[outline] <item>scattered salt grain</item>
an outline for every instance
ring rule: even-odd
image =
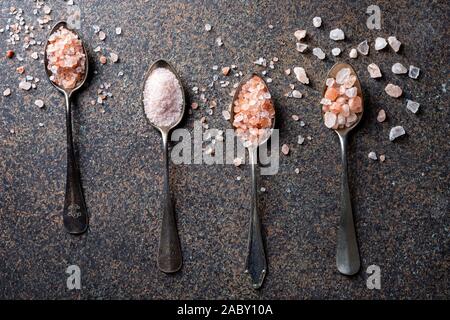
[[[306,37],[306,30],[298,30],[294,32],[294,35],[298,41],[299,41]]]
[[[210,30],[211,32],[212,26],[209,24],[205,24],[204,29],[205,27],[205,31],[209,32]]]
[[[285,75],[290,75],[291,71],[290,69],[287,69],[284,71]]]
[[[407,100],[407,104],[406,106],[408,110],[414,113],[417,113],[418,109],[419,111],[420,104],[417,102],[411,100]]]
[[[228,110],[224,110],[223,109],[222,114],[225,120],[227,120],[227,121],[231,119],[231,115],[229,111]]]
[[[312,52],[313,52],[313,53],[317,58],[321,60],[325,59],[325,54],[321,48],[314,48]]]
[[[254,60],[254,64],[261,66],[265,66],[263,67],[267,66],[267,60],[261,57],[259,58],[255,61]]]
[[[120,27],[116,27],[115,30],[116,35],[121,35],[122,33],[122,28]]]
[[[296,99],[302,98],[302,94],[301,92],[297,90],[293,90],[292,93],[292,97],[294,98],[298,98]]]
[[[389,38],[388,36],[388,42],[392,49],[396,52],[398,52],[401,46],[401,42],[394,36],[390,36]]]
[[[303,136],[299,135],[297,141],[298,144],[301,145],[304,143],[305,139]]]
[[[215,41],[216,45],[220,47],[224,44],[223,43],[221,37],[217,37]]]
[[[322,22],[322,21],[321,17],[314,17],[313,20],[313,26],[317,28],[319,28],[321,26]]]
[[[35,60],[39,59],[39,56],[37,52],[33,52],[31,55],[31,57]]]
[[[288,155],[290,150],[288,145],[287,144],[283,144],[281,150],[281,151],[284,155]]]
[[[12,93],[11,92],[10,88],[6,88],[3,92],[3,96],[7,97],[8,96]]]
[[[392,67],[391,69],[394,74],[406,74],[408,71],[406,67],[400,63],[395,63]]]
[[[344,40],[345,38],[345,36],[343,30],[337,28],[330,31],[330,36],[329,34],[330,39],[334,40],[335,41]]]
[[[402,126],[396,126],[392,128],[391,129],[389,135],[389,140],[392,141],[393,141],[399,137],[405,135],[406,132]]]
[[[40,108],[43,108],[45,105],[43,101],[44,100],[38,99],[36,100],[35,100],[34,104]]]
[[[304,69],[305,68],[299,67],[294,67],[293,71],[294,71],[295,74],[298,81],[304,84],[309,84],[309,78],[308,78]]]
[[[417,79],[420,73],[420,69],[419,68],[412,65],[411,64],[409,68],[409,72],[408,76],[413,79]]]
[[[331,50],[333,56],[339,56],[341,53],[341,49],[336,47],[337,48],[333,48],[332,51]]]
[[[357,58],[357,50],[353,48],[350,50],[349,56],[350,58],[355,59]]]
[[[291,116],[291,118],[295,121],[297,121],[301,118],[299,116],[294,114],[294,115]]]
[[[402,94],[402,89],[398,86],[394,85],[390,83],[385,87],[385,92],[390,96],[396,98],[400,97]]]
[[[382,77],[382,75],[379,67],[374,63],[368,65],[367,69],[369,73],[371,78],[378,78]]]
[[[369,48],[368,41],[366,40],[362,42],[357,46],[357,48],[359,52],[360,53],[364,55],[368,55],[369,51]]]
[[[302,53],[305,52],[305,51],[308,47],[309,46],[303,43],[297,42],[296,45],[296,49],[297,51]]]
[[[19,88],[23,90],[27,91],[31,89],[32,85],[30,82],[25,81],[21,81],[19,84]]]
[[[376,159],[377,161],[377,156],[375,152],[371,151],[370,153],[369,151],[368,158],[375,161]]]
[[[385,155],[384,156],[383,154],[379,156],[380,161],[383,162],[384,162],[386,158]]]
[[[110,60],[114,63],[115,63],[119,60],[119,56],[115,53],[111,52],[110,55]]]
[[[99,31],[98,35],[100,40],[102,41],[106,39],[106,35],[105,32],[101,31]]]
[[[374,45],[376,51],[384,49],[387,45],[386,39],[385,39],[381,37],[377,37],[375,41],[375,47]]]
[[[294,172],[297,174],[301,173],[300,172],[299,168],[295,168]]]
[[[382,109],[380,109],[377,115],[377,121],[381,123],[385,121],[386,119],[386,114],[384,110]]]

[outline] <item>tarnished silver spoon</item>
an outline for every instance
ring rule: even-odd
[[[258,160],[257,152],[260,145],[266,143],[273,131],[275,124],[275,118],[274,118],[270,130],[270,134],[267,135],[264,140],[259,141],[257,145],[252,145],[247,147],[249,154],[249,158],[251,166],[252,192],[250,223],[249,227],[248,244],[248,250],[246,262],[245,272],[250,274],[253,289],[258,289],[262,286],[267,270],[267,264],[262,233],[262,229],[261,224],[258,206],[257,168]],[[232,127],[234,120],[234,114],[233,110],[235,102],[238,98],[243,85],[250,79],[255,76],[261,79],[268,90],[267,84],[262,77],[255,73],[251,73],[243,78],[236,89],[230,108],[230,120]]]
[[[344,68],[350,68],[351,74],[356,76],[356,81],[354,85],[357,89],[357,95],[361,97],[362,101],[363,111],[357,115],[358,117],[355,123],[349,127],[334,130],[337,134],[339,138],[341,149],[342,172],[341,175],[341,213],[339,226],[338,230],[336,258],[336,264],[339,272],[345,275],[352,275],[357,273],[360,268],[360,259],[356,235],[352,209],[350,191],[349,192],[348,178],[347,157],[346,153],[348,141],[348,133],[357,126],[363,116],[364,108],[364,101],[360,82],[356,73],[351,65],[344,63],[337,63],[329,71],[327,78],[336,78],[337,73]],[[322,95],[323,97],[327,88],[325,84]]]
[[[164,166],[165,168],[163,198],[163,213],[161,225],[161,230],[158,254],[158,266],[160,270],[166,273],[172,273],[178,271],[182,265],[182,255],[180,242],[177,230],[174,208],[170,193],[169,176],[168,138],[170,131],[178,125],[181,121],[185,112],[185,95],[181,80],[175,70],[169,62],[161,59],[153,63],[150,67],[145,77],[142,98],[144,102],[144,91],[147,80],[154,70],[158,68],[165,68],[175,75],[182,92],[182,110],[179,119],[169,126],[159,126],[151,122],[149,118],[145,114],[145,107],[143,102],[144,114],[150,124],[162,134]]]
[[[75,155],[73,143],[72,132],[71,100],[72,94],[83,86],[87,78],[88,72],[88,56],[83,44],[83,50],[85,57],[85,71],[82,80],[78,82],[75,88],[71,89],[67,89],[59,86],[49,78],[52,74],[48,67],[47,50],[48,40],[44,49],[44,63],[47,76],[52,85],[58,90],[64,94],[66,106],[66,125],[67,147],[67,170],[64,207],[63,212],[63,219],[64,225],[67,231],[72,234],[80,234],[86,231],[88,227],[88,216],[82,189],[79,169]],[[61,27],[63,27],[71,31],[81,39],[76,32],[68,27],[66,22],[60,21],[54,26],[50,32],[49,37]]]

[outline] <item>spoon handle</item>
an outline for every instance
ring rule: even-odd
[[[158,262],[158,266],[161,271],[167,273],[172,273],[178,271],[182,265],[182,256],[180,242],[177,229],[174,210],[170,192],[169,179],[168,141],[168,132],[162,132],[163,146],[163,152],[165,171],[164,179],[163,202],[163,213],[159,246]]]
[[[341,213],[339,226],[338,230],[336,262],[339,272],[345,275],[352,275],[358,273],[360,266],[360,260],[353,217],[348,180],[347,158],[346,154],[347,144],[347,134],[338,134],[341,147],[342,168],[341,185]]]
[[[65,198],[63,213],[63,220],[65,228],[70,234],[80,234],[86,232],[88,225],[88,216],[81,185],[80,173],[75,156],[73,144],[72,131],[71,103],[69,94],[65,93],[66,111],[66,124],[67,146],[67,168]]]
[[[251,173],[252,181],[252,195],[251,212],[248,245],[248,253],[246,261],[246,268],[245,272],[250,274],[253,288],[258,289],[261,287],[264,280],[267,269],[267,264],[262,235],[261,225],[258,208],[257,185],[257,147],[253,148],[249,148],[249,157],[251,165],[252,175]]]

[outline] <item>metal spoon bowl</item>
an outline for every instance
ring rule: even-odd
[[[352,126],[334,130],[337,134],[339,138],[341,149],[342,170],[341,177],[341,213],[337,240],[336,263],[339,272],[345,275],[354,275],[360,270],[360,259],[353,216],[350,193],[348,183],[348,178],[347,157],[346,152],[348,141],[347,137],[349,132],[357,126],[361,119],[364,111],[364,102],[361,85],[358,76],[351,65],[344,63],[337,63],[332,67],[328,73],[327,78],[336,78],[336,74],[343,68],[349,68],[352,74],[356,76],[356,81],[354,85],[357,89],[357,95],[361,97],[362,101],[362,107],[363,111],[357,115],[358,119]],[[324,96],[327,87],[325,83],[322,96]]]
[[[163,143],[163,154],[165,169],[163,200],[163,213],[161,225],[161,230],[158,254],[158,266],[161,271],[165,273],[173,273],[181,269],[182,263],[182,255],[180,242],[177,229],[174,210],[170,192],[169,177],[168,139],[170,130],[176,127],[181,121],[185,112],[185,95],[181,80],[175,70],[169,62],[161,59],[153,63],[148,70],[145,76],[142,92],[142,103],[144,114],[150,125],[161,132]],[[182,110],[179,118],[176,122],[169,126],[159,126],[151,122],[145,113],[144,96],[145,85],[149,77],[156,68],[165,68],[174,74],[178,82],[182,92]]]
[[[252,173],[252,199],[250,220],[248,242],[248,255],[247,253],[245,272],[250,274],[253,289],[258,289],[262,286],[267,270],[267,264],[261,227],[261,224],[258,207],[257,168],[257,151],[258,147],[266,142],[270,137],[274,129],[275,123],[275,118],[273,118],[269,134],[264,139],[258,142],[258,145],[252,145],[247,148],[249,152],[249,157]],[[233,128],[234,114],[233,110],[235,101],[237,100],[243,85],[253,77],[255,76],[261,79],[268,90],[267,84],[262,77],[255,73],[251,73],[243,78],[236,89],[230,108],[230,121]]]
[[[74,150],[72,134],[71,99],[72,94],[83,86],[87,78],[88,72],[88,54],[82,42],[83,51],[85,55],[85,71],[82,79],[75,88],[71,89],[62,88],[49,79],[52,74],[48,68],[47,50],[48,42],[47,40],[44,50],[44,64],[47,76],[50,82],[56,89],[64,94],[66,106],[66,124],[67,146],[67,169],[65,195],[65,199],[63,213],[63,220],[66,231],[72,234],[80,234],[85,232],[88,227],[88,216],[82,189],[79,168],[76,159]],[[68,27],[66,22],[60,20],[51,30],[47,39],[61,27],[63,27],[73,32],[81,39],[77,33]]]

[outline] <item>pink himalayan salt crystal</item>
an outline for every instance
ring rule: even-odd
[[[396,98],[400,97],[402,94],[402,89],[398,86],[394,85],[390,83],[385,87],[385,92],[390,96]]]
[[[335,127],[335,126],[337,122],[337,117],[335,113],[331,112],[326,112],[324,115],[324,119],[325,125],[326,127],[331,128]]]
[[[175,124],[182,117],[183,105],[183,94],[181,85],[175,75],[169,70],[165,68],[156,68],[150,75],[146,81],[144,91],[144,98],[143,98],[145,113],[151,123],[159,127],[169,127]]]
[[[382,109],[380,109],[377,116],[377,121],[381,123],[385,121],[386,119],[386,114],[384,110]]]
[[[289,146],[287,144],[283,144],[281,150],[281,151],[284,155],[288,155],[290,150]]]
[[[381,71],[379,67],[374,63],[368,65],[367,69],[369,73],[371,78],[378,78],[382,77]]]
[[[233,111],[234,115],[233,124],[237,136],[241,138],[244,142],[244,146],[248,147],[252,145],[256,145],[265,140],[269,136],[275,114],[275,111],[271,97],[267,87],[263,80],[257,76],[252,76],[242,87],[235,101],[234,100]]]
[[[50,80],[59,86],[68,89],[72,89],[76,87],[83,78],[85,71],[86,58],[81,41],[75,33],[62,26],[49,37],[46,52],[48,63],[47,69],[52,73]]]

